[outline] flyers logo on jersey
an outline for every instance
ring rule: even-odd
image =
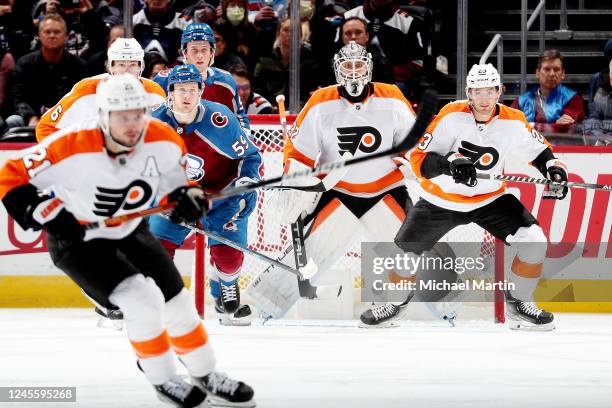
[[[499,162],[499,152],[495,148],[479,146],[467,141],[462,141],[461,145],[458,149],[459,152],[470,159],[475,165],[476,169],[483,170],[488,170],[494,167]]]
[[[373,127],[365,126],[358,127],[350,127],[336,128],[339,133],[338,138],[339,155],[348,152],[353,155],[359,150],[365,153],[371,153],[377,150],[380,146],[382,141],[382,137],[379,131]]]
[[[219,112],[214,112],[211,116],[211,122],[215,127],[220,128],[221,128],[227,125],[228,121],[228,117],[224,115],[223,115]]]
[[[119,209],[128,210],[137,209],[146,203],[151,199],[153,191],[151,186],[143,180],[135,180],[126,187],[121,189],[114,189],[101,187],[97,187],[98,192],[95,196],[96,200],[94,203],[95,210],[93,212],[97,215],[107,217],[113,216]]]

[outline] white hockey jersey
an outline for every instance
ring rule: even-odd
[[[37,145],[18,153],[18,157],[7,161],[0,171],[0,199],[4,199],[10,190],[29,183],[41,191],[50,192],[63,201],[67,208],[82,224],[149,208],[155,200],[161,203],[165,201],[166,195],[179,187],[187,185],[185,162],[186,148],[181,138],[167,124],[151,118],[142,140],[123,162],[109,155],[105,149],[102,133],[95,121],[84,121],[80,125],[60,130]],[[130,234],[142,220],[134,219],[113,227],[105,227],[87,231],[85,241],[97,238],[120,239]]]
[[[372,83],[370,94],[362,103],[352,103],[340,96],[337,85],[316,90],[298,116],[290,133],[290,139],[285,147],[285,160],[294,159],[310,167],[314,167],[316,162],[324,164],[341,160],[344,153],[348,152],[355,157],[368,155],[390,148],[404,138],[414,124],[415,115],[410,105],[397,86],[381,83]],[[370,161],[351,167],[334,189],[345,194],[362,197],[372,197],[399,186],[403,185],[403,175],[392,157]],[[289,172],[289,166],[285,165],[285,171]]]
[[[475,165],[477,172],[502,175],[507,157],[514,157],[521,161],[530,162],[551,145],[542,136],[529,125],[521,111],[499,104],[491,118],[485,124],[477,124],[467,101],[463,100],[450,103],[443,107],[431,124],[415,149],[411,152],[410,159],[412,169],[420,181],[420,196],[436,206],[452,210],[466,212],[486,205],[505,193],[506,187],[505,182],[479,179],[477,185],[473,187],[454,182],[452,176],[440,175],[427,180],[421,173],[421,166],[428,153],[433,152],[443,156],[451,152],[458,152],[469,158]]]
[[[95,100],[95,96],[97,87],[100,82],[110,74],[106,73],[83,79],[75,84],[69,93],[63,96],[61,100],[44,114],[36,126],[36,137],[39,142],[56,131],[81,122],[88,119],[98,118],[97,106]],[[139,78],[149,96],[150,106],[161,105],[165,100],[166,96],[164,90],[155,82],[145,78]]]

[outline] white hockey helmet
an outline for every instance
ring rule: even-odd
[[[337,83],[345,88],[349,95],[356,97],[360,95],[366,86],[371,82],[373,68],[372,55],[362,46],[351,40],[347,45],[343,46],[334,56],[333,66]]]
[[[492,64],[488,63],[489,64],[474,64],[467,75],[466,82],[466,91],[469,89],[482,88],[497,87],[501,87],[501,81],[499,73]]]
[[[138,109],[148,110],[151,104],[148,95],[140,81],[132,75],[128,74],[106,76],[97,86],[95,101],[99,114],[99,122],[107,143],[113,143],[123,151],[130,151],[134,146],[125,146],[111,135],[109,122],[110,118],[110,112]]]
[[[108,67],[110,68],[114,61],[138,61],[140,64],[140,72],[139,77],[144,69],[144,50],[135,38],[117,38],[108,49],[107,54]]]

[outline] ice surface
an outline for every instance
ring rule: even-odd
[[[206,325],[217,354],[219,369],[254,386],[259,407],[299,408],[424,407],[538,407],[612,407],[612,315],[585,315],[557,314],[557,330],[549,333],[511,331],[505,326],[482,321],[460,321],[458,327],[451,328],[444,322],[405,321],[400,328],[366,330],[349,321],[283,321],[249,327],[220,327],[214,320],[207,320]],[[77,386],[77,404],[0,403],[0,407],[164,407],[138,369],[125,332],[96,327],[93,311],[82,309],[0,309],[0,386]]]

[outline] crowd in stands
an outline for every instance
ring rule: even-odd
[[[82,78],[103,73],[106,69],[106,51],[115,39],[123,36],[123,0],[0,0],[0,135],[14,126],[31,126]],[[270,113],[276,111],[273,102],[279,93],[289,97],[289,71],[291,22],[288,18],[291,0],[134,0],[133,34],[146,52],[143,76],[152,79],[160,71],[183,62],[180,48],[181,32],[190,22],[205,22],[213,28],[216,42],[214,66],[231,72],[237,83],[241,100],[247,113]],[[334,53],[343,45],[352,40],[364,46],[373,55],[374,81],[397,84],[410,100],[417,102],[433,58],[428,53],[432,33],[431,0],[299,0],[300,28],[300,107],[315,89],[335,83],[332,60]],[[555,50],[548,50],[541,56],[536,73],[540,83],[512,104],[524,111],[528,119],[544,132],[561,133],[579,130],[595,143],[609,143],[612,138],[612,89],[610,72],[612,65],[604,67],[593,78],[587,103],[577,93],[563,85],[563,56]],[[606,61],[612,61],[612,39],[605,47]]]

